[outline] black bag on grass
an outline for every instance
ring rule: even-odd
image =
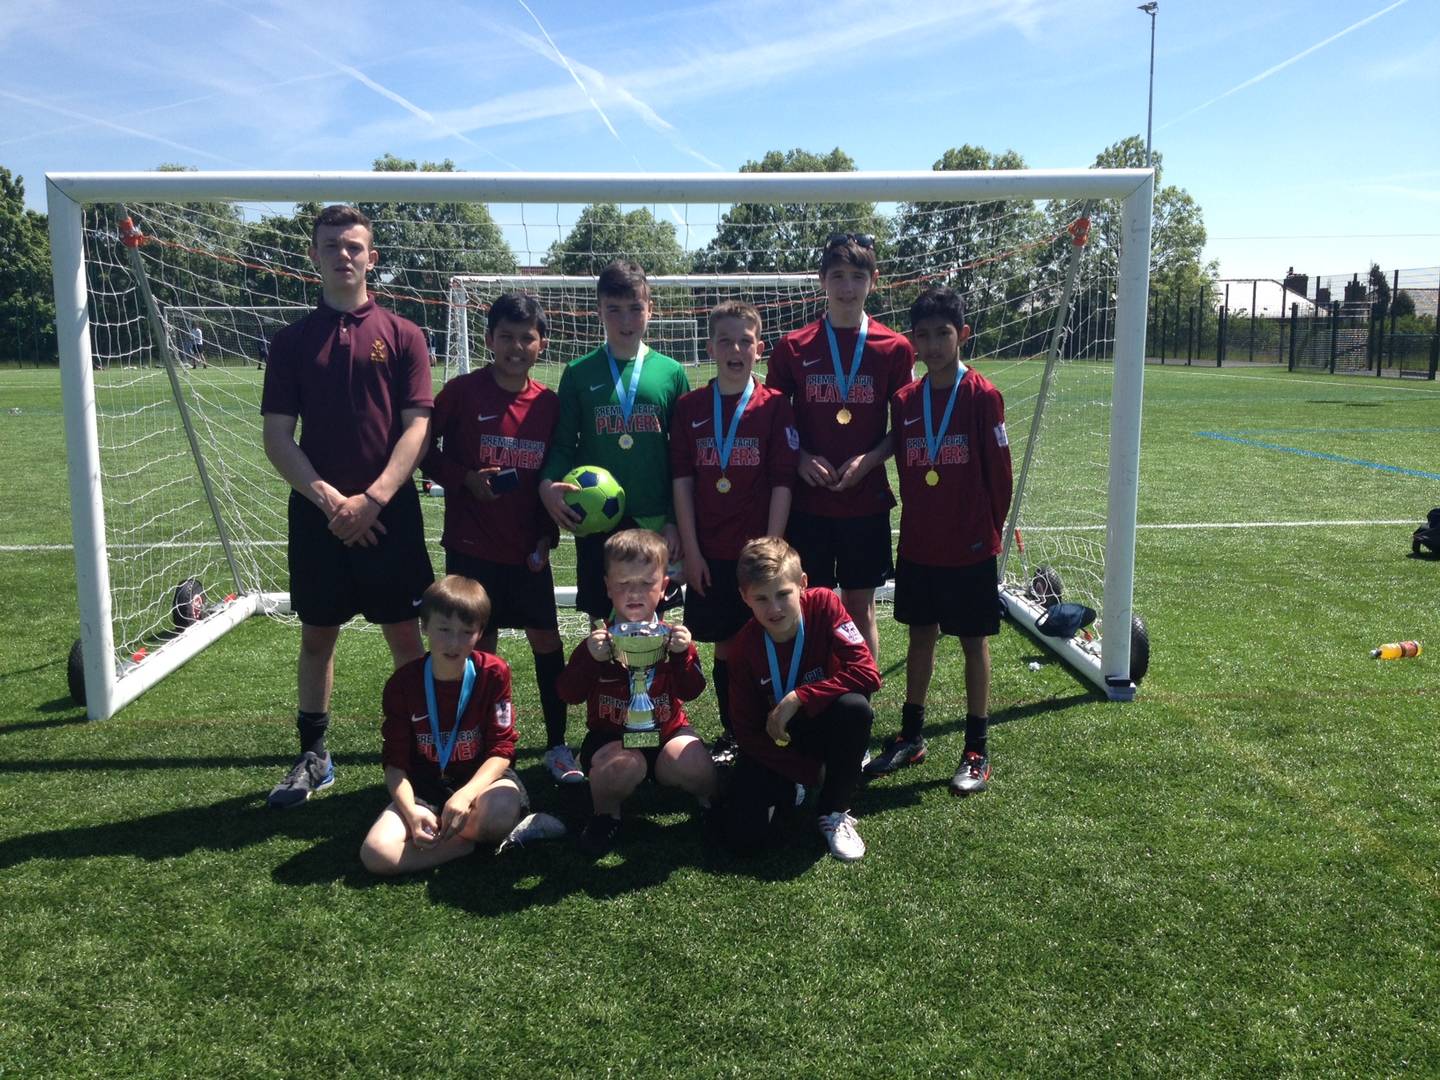
[[[1422,546],[1429,549],[1432,555],[1440,555],[1440,506],[1429,511],[1427,525],[1415,530],[1412,536],[1412,554],[1420,556]]]

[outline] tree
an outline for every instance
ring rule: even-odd
[[[0,358],[49,362],[56,359],[55,313],[46,215],[25,209],[23,179],[0,166]]]
[[[887,257],[892,225],[873,203],[817,204],[740,204],[723,214],[716,236],[696,258],[697,272],[815,272],[827,238],[837,232],[874,235],[879,259]],[[770,151],[759,161],[746,161],[740,172],[854,172],[855,161],[837,147],[824,156],[800,149]]]
[[[375,246],[380,253],[375,291],[391,309],[422,326],[444,325],[449,293],[449,277],[455,274],[514,274],[517,260],[486,206],[475,203],[360,203],[359,208],[372,220]],[[438,163],[404,160],[388,153],[373,162],[373,171],[453,172],[455,167],[450,158]]]
[[[1387,317],[1390,306],[1391,292],[1390,283],[1386,280],[1386,276],[1377,263],[1372,263],[1368,276],[1372,306],[1373,317],[1377,320],[1383,320]]]
[[[605,265],[618,258],[634,259],[650,275],[680,274],[688,271],[689,259],[677,239],[675,226],[669,222],[657,220],[649,209],[641,208],[623,214],[618,204],[598,203],[585,206],[568,234],[550,247],[545,260],[546,268],[556,273],[579,275],[596,275]]]
[[[968,320],[976,332],[974,349],[985,354],[1003,353],[1026,342],[1038,327],[1031,327],[1033,246],[1044,230],[1044,220],[1028,201],[901,203],[895,221],[892,307],[904,309],[926,287],[942,285],[957,289],[966,299]],[[967,144],[947,150],[931,167],[935,171],[1009,170],[1025,168],[1024,158],[1012,150],[993,155],[982,147]]]

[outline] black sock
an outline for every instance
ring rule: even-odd
[[[564,649],[546,653],[534,653],[535,677],[540,696],[546,732],[547,748],[565,744],[567,720],[567,707],[559,697],[556,685],[564,667]]]
[[[921,737],[925,719],[925,705],[906,702],[902,705],[902,717],[901,738],[906,741],[913,741]]]
[[[972,715],[966,716],[966,728],[964,748],[965,752],[973,751],[982,755],[987,754],[988,716],[980,717]]]
[[[723,730],[728,734],[731,730],[729,706],[728,661],[718,660],[713,661],[712,672],[712,683],[716,696],[719,715]]]
[[[325,736],[330,719],[328,712],[307,712],[300,709],[297,713],[297,723],[302,755],[306,752],[313,752],[323,758],[326,753]]]

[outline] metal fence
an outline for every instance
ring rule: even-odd
[[[1157,296],[1152,299],[1148,325],[1147,356],[1154,363],[1215,366],[1264,364],[1304,370],[1434,379],[1440,366],[1440,269],[1397,270],[1385,275],[1385,288],[1370,280],[1370,272],[1314,278],[1291,275],[1284,279],[1233,279],[1198,289],[1193,296]]]

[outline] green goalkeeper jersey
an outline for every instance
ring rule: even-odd
[[[609,470],[626,492],[626,513],[645,527],[657,529],[674,521],[668,451],[669,424],[677,400],[691,389],[683,367],[671,357],[647,349],[628,420],[603,345],[567,365],[558,386],[559,414],[542,477],[556,482],[577,465],[595,465]],[[628,393],[636,360],[617,361],[621,389]]]

